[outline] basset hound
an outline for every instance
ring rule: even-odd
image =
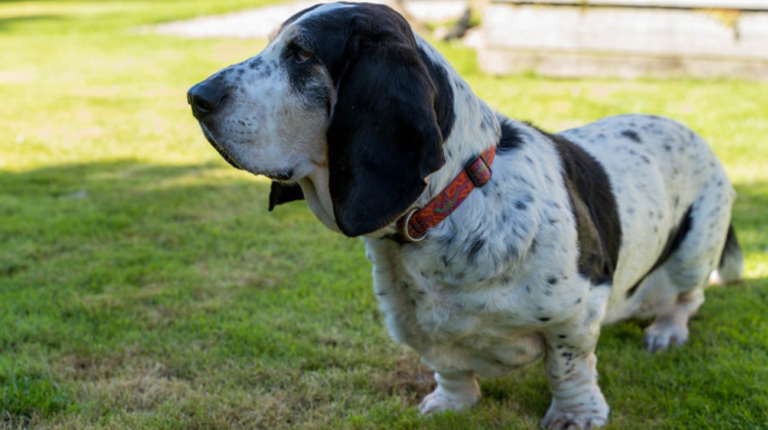
[[[730,220],[735,194],[723,167],[702,137],[669,118],[636,114],[615,116],[552,135],[528,123],[504,117],[481,100],[436,49],[415,33],[404,18],[385,5],[336,3],[313,6],[284,21],[261,54],[219,71],[189,90],[187,97],[208,141],[234,167],[273,179],[269,207],[304,198],[315,216],[328,228],[350,237],[363,237],[373,269],[373,288],[392,338],[413,348],[434,371],[438,387],[422,401],[420,409],[424,415],[476,405],[481,393],[475,376],[502,377],[514,369],[543,358],[553,400],[541,423],[547,428],[586,428],[605,424],[610,410],[598,385],[595,350],[602,325],[628,318],[652,316],[656,319],[645,331],[645,347],[652,352],[684,343],[688,336],[687,322],[704,301],[704,289],[711,274],[725,283],[741,278],[743,262]]]

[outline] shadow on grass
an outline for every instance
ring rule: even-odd
[[[41,23],[48,24],[55,21],[62,21],[66,18],[60,15],[44,14],[39,15],[28,15],[6,18],[0,18],[0,32],[10,32],[15,31],[17,26],[21,26],[31,24],[39,24]],[[3,1],[0,1],[0,5],[2,5]]]
[[[247,174],[233,175],[221,161],[194,165],[152,165],[133,160],[120,161],[53,166],[19,173],[0,172],[0,215],[7,220],[0,229],[0,240],[6,241],[22,235],[29,241],[36,242],[36,238],[62,237],[105,233],[105,229],[114,234],[140,226],[150,226],[145,232],[162,236],[163,226],[176,228],[188,221],[193,231],[195,223],[213,222],[230,214],[246,215],[257,222],[266,218],[275,219],[297,207],[304,207],[302,203],[281,207],[271,216],[266,212],[269,181],[257,180]],[[768,249],[768,232],[764,228],[768,213],[768,183],[735,184],[739,196],[734,211],[733,220],[743,248],[747,254],[764,254]],[[310,224],[316,222],[311,216],[302,220]],[[0,275],[9,271],[0,267]]]
[[[30,421],[34,415],[48,417],[64,411],[74,402],[73,393],[63,389],[47,375],[29,371],[19,375],[0,371],[0,423],[5,423],[14,428],[27,428]]]
[[[238,187],[248,183],[260,190],[269,190],[269,184],[265,181],[254,180],[252,176],[244,174],[240,178],[229,175],[221,175],[214,172],[231,173],[229,167],[217,161],[190,165],[168,165],[152,164],[129,159],[112,161],[49,166],[33,170],[18,172],[0,171],[0,192],[20,199],[46,197],[58,198],[73,190],[92,190],[106,197],[124,193],[129,193],[137,199],[151,198],[170,193],[176,188],[183,194],[186,188]],[[191,180],[187,185],[180,183],[178,187],[165,187],[158,185],[163,182],[169,183],[180,178],[187,178]],[[121,199],[120,203],[131,206],[131,199]],[[205,180],[206,176],[210,177],[209,182]]]
[[[240,180],[219,163],[180,166],[147,164],[130,160],[55,166],[17,173],[0,172],[0,265],[0,277],[14,277],[41,264],[50,262],[60,256],[74,257],[78,254],[94,253],[97,247],[116,258],[115,250],[131,248],[139,255],[148,248],[182,251],[196,240],[216,247],[215,239],[227,240],[249,226],[246,220],[251,220],[251,227],[279,220],[281,215],[268,216],[266,210],[269,184],[244,175]],[[279,232],[279,228],[262,230],[265,241],[270,239],[270,231]],[[116,262],[102,261],[108,265]]]
[[[146,282],[148,272],[155,266],[149,260],[161,253],[172,262],[183,265],[206,257],[199,247],[203,246],[231,255],[237,254],[238,249],[249,250],[259,247],[275,257],[267,263],[281,268],[279,247],[289,245],[294,236],[286,234],[286,230],[311,232],[316,238],[307,238],[309,244],[319,236],[332,240],[328,247],[350,242],[323,229],[301,202],[279,207],[273,214],[266,212],[270,182],[242,173],[235,173],[220,161],[191,165],[156,165],[133,160],[118,161],[53,166],[24,172],[0,172],[0,275],[0,279],[11,279],[60,257],[82,262],[78,255],[91,255],[106,266],[128,267],[122,271],[93,268],[80,271],[76,284],[99,290],[101,285],[115,279],[132,284]],[[768,210],[768,183],[736,184],[739,195],[732,218],[747,259],[764,259],[768,249],[768,232],[765,227]],[[749,285],[767,285],[760,276],[748,281]]]
[[[768,219],[768,183],[755,183],[753,184],[734,184],[738,195],[733,214],[733,222],[742,246],[746,253],[768,254],[768,230],[766,226]]]
[[[210,345],[205,352],[229,363],[236,357],[248,362],[287,359],[298,370],[300,361],[318,356],[314,323],[327,319],[326,312],[311,313],[293,291],[303,288],[301,295],[311,301],[317,285],[299,281],[294,272],[306,265],[323,266],[346,249],[334,245],[319,227],[303,203],[286,206],[271,214],[266,211],[269,183],[234,171],[222,162],[178,166],[150,164],[132,160],[54,166],[23,172],[0,171],[0,326],[11,330],[0,330],[0,423],[21,423],[55,414],[91,400],[64,395],[82,384],[57,368],[61,357],[94,357],[105,360],[124,354],[148,357],[167,366],[170,374],[191,366],[202,354],[178,345]],[[293,316],[282,323],[292,306],[308,320]],[[328,346],[326,363],[341,356]],[[331,308],[339,320],[349,318],[350,313]],[[370,306],[360,304],[359,314],[371,316]],[[325,244],[331,249],[320,256],[314,249]],[[113,372],[130,372],[130,364]],[[342,263],[333,271],[349,271]],[[285,332],[292,332],[299,340],[285,336]],[[313,333],[302,337],[297,331]]]

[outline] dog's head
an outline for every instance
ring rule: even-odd
[[[206,137],[227,161],[235,167],[279,181],[272,191],[281,189],[281,184],[294,184],[307,177],[326,178],[327,184],[317,184],[319,194],[326,192],[334,223],[347,236],[369,234],[395,221],[425,190],[427,177],[444,164],[443,139],[450,130],[452,94],[443,94],[451,88],[443,82],[436,83],[434,67],[418,47],[413,31],[401,16],[385,5],[338,3],[314,6],[291,17],[277,31],[263,52],[241,63],[223,69],[189,90],[188,99]],[[286,198],[273,197],[273,204],[296,198],[296,193],[286,193]]]

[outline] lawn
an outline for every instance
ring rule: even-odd
[[[266,42],[220,39],[196,40],[154,35],[141,29],[143,25],[262,4],[265,0],[147,1],[0,1],[0,248],[0,428],[93,429],[534,429],[550,402],[541,364],[515,372],[505,379],[480,381],[485,396],[472,412],[421,419],[415,408],[434,380],[415,354],[390,340],[376,306],[362,242],[334,235],[321,226],[301,202],[267,213],[268,181],[231,169],[204,140],[185,100],[186,89],[221,67],[258,53]],[[713,290],[692,325],[692,339],[684,348],[652,356],[642,350],[642,322],[631,321],[605,328],[598,349],[601,384],[612,409],[609,429],[768,429],[768,90],[768,85],[741,81],[549,79],[530,75],[499,78],[478,73],[473,52],[456,45],[438,45],[480,96],[501,111],[555,131],[612,114],[643,111],[678,118],[704,135],[724,162],[740,195],[733,218],[746,256],[746,282]]]

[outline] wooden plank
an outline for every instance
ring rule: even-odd
[[[485,9],[483,21],[483,41],[490,48],[518,50],[572,51],[670,57],[721,58],[768,60],[768,13],[742,13],[735,26],[731,27],[714,16],[706,13],[681,10],[624,9],[614,8],[575,8],[532,6],[514,6],[503,4],[489,4]]]
[[[491,3],[528,5],[532,4],[547,5],[573,5],[581,7],[590,6],[657,8],[714,9],[727,9],[768,11],[768,0],[582,0],[542,0],[544,1],[530,0],[526,1],[520,0],[491,0]]]

